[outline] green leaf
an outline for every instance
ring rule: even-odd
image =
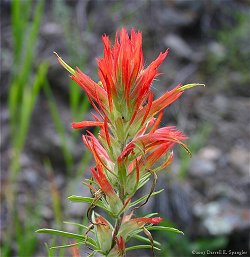
[[[72,243],[74,244],[63,245],[50,247],[50,249],[61,249],[68,248],[81,244],[79,243]]]
[[[177,229],[172,227],[156,226],[147,226],[146,228],[149,230],[158,230],[171,232],[178,233],[183,235],[185,234],[181,231]]]
[[[138,245],[134,246],[126,248],[126,253],[128,251],[140,249],[147,248],[152,248],[152,246],[150,245]],[[154,250],[157,250],[159,251],[162,250],[156,247],[154,247],[153,246]]]
[[[82,202],[90,204],[94,202],[93,201],[96,199],[89,197],[85,197],[73,195],[71,196],[69,196],[68,199],[73,202]]]
[[[68,197],[68,198],[70,201],[78,203],[81,202],[89,204],[92,204],[95,199],[90,197],[85,197],[73,195],[71,196]],[[96,202],[95,201],[95,205],[103,209],[108,212],[110,212],[110,211],[100,200]]]
[[[131,203],[130,204],[129,206],[132,207],[147,199],[148,195],[149,194],[146,195]],[[163,189],[160,190],[152,193],[151,196],[157,195],[158,194],[162,192],[163,191],[165,190]]]
[[[64,221],[63,223],[77,226],[87,229],[88,229],[88,227],[82,224],[76,223],[77,222],[72,222]],[[90,229],[90,231],[91,231],[91,230]]]
[[[136,235],[132,236],[132,237],[138,240],[146,243],[150,243],[151,241],[147,238],[143,236],[139,235]],[[154,240],[154,242],[153,240],[154,244],[160,247],[161,245],[159,242]]]
[[[150,174],[146,176],[141,179],[140,179],[139,183],[137,187],[137,190],[144,186],[150,179],[149,178]]]
[[[98,186],[98,183],[96,181],[89,179],[85,179],[85,181],[90,182],[88,183],[93,184]]]
[[[83,244],[83,242],[80,242],[81,243],[76,243],[65,245],[53,246],[49,248],[51,249],[59,249],[70,248],[70,247]],[[86,240],[84,242],[85,243],[95,248],[96,248],[96,243],[92,238],[88,237],[86,237]]]
[[[158,215],[160,213],[152,213],[145,215],[145,217],[152,217]]]
[[[81,235],[73,233],[63,231],[52,229],[41,229],[34,231],[37,233],[42,233],[54,235],[59,236],[70,238],[72,238],[83,241],[86,239],[86,236]]]

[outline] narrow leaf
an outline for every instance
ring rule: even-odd
[[[50,249],[59,249],[68,248],[81,244],[79,243],[72,243],[74,244],[63,245],[50,247]]]
[[[77,222],[72,222],[64,221],[63,223],[77,226],[87,229],[88,229],[88,227],[82,224],[76,223]]]
[[[198,86],[204,86],[205,88],[205,84],[195,83],[191,83],[193,84],[188,84],[178,88],[176,91],[179,92],[183,91],[190,88]]]
[[[130,207],[132,207],[138,204],[146,199],[147,199],[148,195],[149,194],[146,195],[131,203],[130,202]],[[152,193],[151,196],[153,196],[159,194],[163,191],[165,190],[163,189],[160,190]]]
[[[135,235],[132,237],[138,240],[146,243],[150,243],[150,240],[149,239],[144,237],[144,236],[139,235]],[[160,247],[161,245],[159,242],[154,240],[154,242],[153,240],[154,244]]]
[[[145,227],[149,230],[158,230],[171,232],[178,233],[183,235],[185,234],[181,231],[175,228],[170,227],[158,226],[147,226],[149,227]]]
[[[73,202],[81,202],[91,204],[96,200],[94,198],[88,197],[84,197],[73,195],[71,196],[69,196],[68,199]],[[100,200],[96,202],[95,203],[95,205],[103,209],[107,210],[107,209],[101,201]]]
[[[126,248],[126,253],[128,251],[140,249],[146,248],[150,248],[151,250],[152,246],[150,245],[137,245],[135,246],[134,246]],[[162,250],[156,247],[154,247],[154,249],[159,251]]]
[[[145,215],[145,217],[152,217],[158,215],[160,213],[152,213]]]
[[[42,233],[54,235],[59,236],[70,238],[72,238],[83,241],[84,239],[85,241],[86,237],[82,235],[77,234],[63,231],[52,229],[40,229],[35,231],[38,233]]]
[[[67,71],[73,75],[75,75],[75,70],[72,68],[65,62],[63,60],[56,52],[53,52],[56,56],[59,62]]]

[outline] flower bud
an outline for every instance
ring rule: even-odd
[[[112,232],[113,230],[111,226],[107,220],[101,216],[97,217],[96,216],[95,223],[96,221],[97,239],[101,250],[105,253],[109,252],[111,248],[112,242]]]

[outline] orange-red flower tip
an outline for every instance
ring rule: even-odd
[[[91,168],[91,171],[94,177],[98,183],[102,191],[107,195],[111,197],[113,196],[111,195],[115,195],[115,192],[113,188],[107,178],[104,171],[102,166],[99,164],[97,164],[96,168]]]
[[[73,129],[82,129],[87,127],[96,126],[102,127],[104,124],[103,122],[95,121],[82,121],[80,122],[72,122],[71,125]]]
[[[155,218],[150,218],[150,222],[149,223],[153,224],[157,224],[163,221],[163,218],[159,217],[153,217]]]

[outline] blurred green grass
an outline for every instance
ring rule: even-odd
[[[7,202],[8,216],[7,225],[8,229],[4,234],[1,249],[3,256],[11,257],[14,249],[19,257],[28,257],[33,256],[37,249],[38,239],[34,232],[38,228],[41,221],[41,215],[37,208],[37,203],[30,203],[31,206],[25,207],[27,212],[25,216],[20,217],[18,207],[16,191],[17,183],[21,171],[20,161],[21,155],[24,149],[33,112],[38,98],[42,91],[45,93],[46,98],[55,128],[57,134],[59,135],[61,143],[61,149],[67,168],[67,175],[70,176],[74,171],[75,166],[72,153],[67,142],[68,134],[62,122],[61,115],[47,77],[47,73],[49,68],[49,63],[45,60],[37,64],[37,54],[36,49],[39,37],[41,22],[44,15],[45,0],[39,0],[34,2],[30,0],[23,1],[13,0],[11,4],[11,24],[13,44],[13,68],[11,72],[11,78],[10,87],[8,95],[8,107],[10,115],[11,153],[11,158],[5,195]],[[86,96],[82,97],[79,88],[71,83],[72,88],[69,94],[70,103],[69,106],[73,120],[83,119],[89,108],[89,103]],[[58,226],[63,226],[62,219],[63,215],[62,204],[62,200],[53,178],[53,171],[49,159],[44,163],[44,168],[50,171],[48,174],[52,199],[54,217]],[[68,47],[72,50],[69,54],[71,60],[76,64],[82,67],[85,65],[84,54],[82,51],[82,59],[77,58],[78,53],[75,41],[69,40]],[[65,33],[71,33],[70,37],[78,38],[76,32],[71,30],[69,24],[70,18],[67,13],[64,20]],[[86,154],[80,164],[76,173],[79,174],[84,168],[90,160],[90,154]],[[77,141],[76,133],[72,132],[70,136],[72,140]],[[61,1],[59,5],[54,8],[66,8]],[[64,252],[62,249],[59,256],[64,256]],[[12,241],[17,243],[15,248]]]

